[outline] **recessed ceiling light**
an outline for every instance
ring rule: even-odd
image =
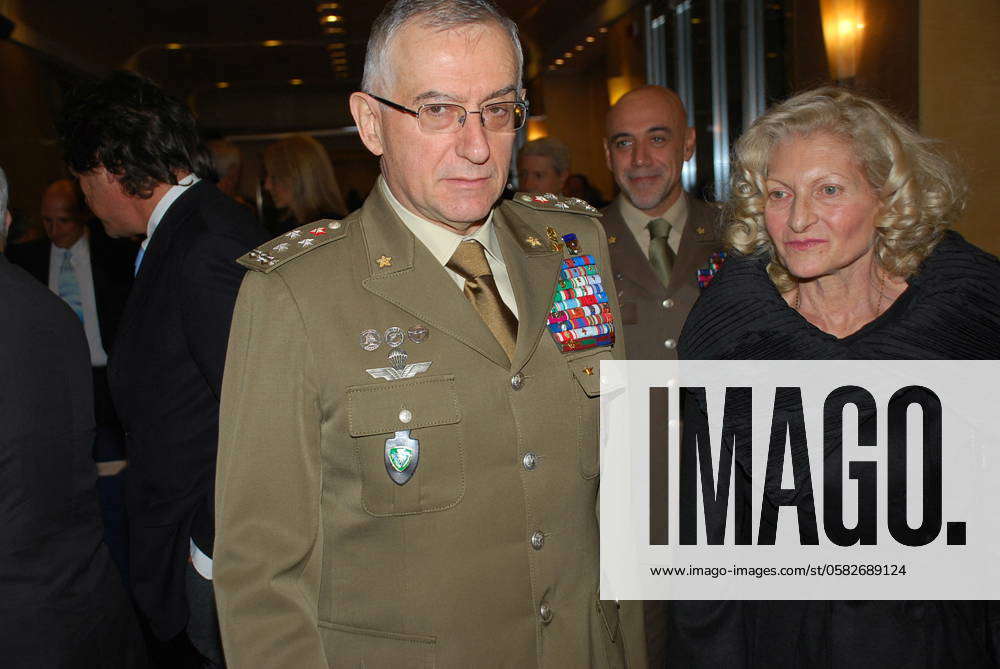
[[[164,45],[167,50],[178,50],[183,49],[183,45],[179,43],[168,43]]]
[[[588,43],[592,43],[596,41],[596,38],[593,36],[587,36],[585,40]]]
[[[304,81],[300,78],[291,78],[288,83],[294,86],[302,85]]]
[[[326,48],[329,50],[335,50],[342,49],[346,48],[346,44],[342,42],[334,42],[326,44]]]
[[[564,64],[565,62],[563,59],[559,58],[554,61],[555,65],[560,66]]]
[[[600,27],[598,31],[601,34],[605,34],[608,32],[608,28],[606,27]]]
[[[262,46],[267,47],[275,47],[283,45],[281,40],[275,40],[266,40],[262,42]]]
[[[335,23],[339,22],[343,20],[342,16],[330,14],[331,15],[326,15],[322,17],[321,21],[325,23]]]
[[[576,45],[574,49],[578,52],[582,52],[584,50],[584,46],[580,45]]]
[[[346,33],[346,29],[342,27],[332,26],[324,28],[324,33],[330,35],[341,35]]]
[[[219,81],[215,83],[215,87],[220,89],[224,89],[230,87],[231,83],[224,81]]]
[[[341,3],[333,2],[325,2],[317,4],[316,9],[317,12],[331,11],[339,9]]]

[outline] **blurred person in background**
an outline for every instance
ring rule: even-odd
[[[736,144],[726,242],[735,251],[692,311],[682,335],[680,353],[684,359],[839,359],[843,360],[924,359],[999,359],[1000,351],[1000,262],[948,229],[964,212],[965,183],[933,144],[877,102],[840,88],[823,88],[796,95],[760,116]],[[994,601],[761,601],[757,602],[672,602],[668,642],[672,666],[699,667],[996,667],[1000,622]],[[798,473],[804,471],[792,455],[797,489],[804,489]],[[749,464],[744,462],[733,470],[742,476]],[[890,462],[888,467],[907,467],[905,462]],[[798,504],[797,497],[781,503]]]
[[[65,668],[70,669],[133,669],[147,666],[142,636],[126,591],[102,540],[101,517],[95,490],[96,470],[92,456],[95,429],[89,347],[77,313],[19,267],[0,257],[0,436],[0,664],[9,669]],[[0,248],[12,218],[7,209],[8,186],[4,172],[0,168]]]
[[[569,197],[575,197],[583,200],[596,207],[601,208],[607,206],[608,202],[604,199],[602,194],[595,186],[591,184],[587,176],[583,174],[572,174],[566,179],[563,194]]]
[[[271,144],[264,151],[264,163],[266,172],[265,187],[277,207],[285,212],[285,216],[271,232],[281,234],[295,227],[320,219],[341,219],[347,212],[329,157],[324,147],[315,139],[302,133]]]
[[[132,281],[132,266],[138,246],[127,240],[111,240],[86,207],[82,192],[74,181],[63,179],[52,183],[44,192],[41,204],[41,217],[47,239],[11,246],[8,255],[9,261],[22,267],[67,303],[81,321],[87,338],[93,375],[94,403],[97,425],[93,453],[98,466],[98,487],[105,528],[105,539],[116,563],[126,579],[128,574],[127,531],[124,497],[124,483],[126,460],[124,432],[113,405],[108,384],[106,366]]]
[[[517,163],[518,168],[519,190],[524,192],[562,194],[570,168],[570,153],[568,147],[561,141],[553,137],[543,137],[525,143],[518,154]]]
[[[234,143],[223,139],[207,141],[206,146],[210,152],[218,180],[216,185],[220,191],[240,204],[253,209],[252,205],[241,196],[239,188],[242,171],[242,163],[240,150]]]

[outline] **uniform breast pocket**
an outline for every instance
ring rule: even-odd
[[[458,395],[453,375],[409,379],[352,387],[347,390],[349,432],[353,440],[361,482],[362,506],[368,514],[381,517],[444,511],[460,503],[465,491],[465,448]]]
[[[600,409],[600,361],[613,359],[610,350],[606,348],[600,348],[595,351],[568,361],[569,369],[579,384],[580,390],[576,395],[578,414],[577,422],[580,470],[583,477],[589,479],[597,476],[599,472],[599,424],[598,417]]]

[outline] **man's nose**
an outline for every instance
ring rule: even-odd
[[[456,148],[457,154],[478,165],[486,162],[490,155],[490,149],[486,131],[482,123],[480,113],[475,113],[467,113],[463,126],[459,129]]]

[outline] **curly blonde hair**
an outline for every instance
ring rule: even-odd
[[[819,132],[829,133],[841,138],[852,146],[859,165],[882,204],[875,223],[875,255],[882,269],[894,277],[907,278],[914,273],[944,235],[945,229],[960,216],[965,207],[966,185],[955,166],[941,155],[936,142],[920,135],[905,122],[876,101],[841,88],[825,87],[801,93],[773,107],[755,121],[736,143],[733,163],[731,196],[727,204],[729,225],[726,230],[726,242],[743,254],[765,254],[769,256],[768,274],[782,293],[795,288],[796,281],[777,256],[764,222],[767,168],[775,147],[791,136],[806,136]]]

